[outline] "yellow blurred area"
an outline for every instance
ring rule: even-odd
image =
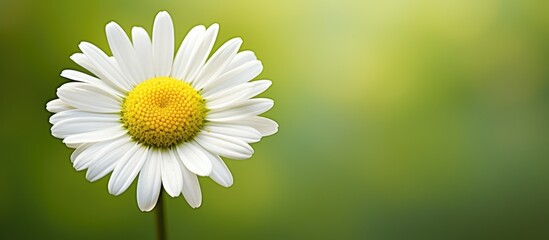
[[[301,1],[73,1],[1,0],[0,5],[0,41],[2,84],[0,95],[2,114],[0,119],[2,163],[0,170],[0,239],[152,239],[155,233],[153,214],[140,212],[136,204],[135,184],[118,198],[107,193],[108,176],[95,183],[86,182],[83,172],[75,172],[70,163],[71,150],[50,135],[46,102],[55,97],[56,88],[67,81],[58,75],[64,69],[83,70],[69,59],[80,41],[89,41],[110,53],[103,28],[110,21],[117,21],[127,33],[135,24],[150,31],[157,11],[166,10],[173,16],[178,43],[194,25],[220,23],[220,32],[215,48],[233,37],[241,37],[244,41],[242,48],[254,51],[265,67],[258,79],[271,79],[274,85],[261,96],[275,99],[275,107],[265,115],[279,122],[279,132],[253,145],[256,154],[247,161],[226,160],[235,178],[234,185],[226,190],[205,177],[200,179],[203,193],[203,206],[192,210],[182,198],[166,198],[169,238],[175,239],[544,239],[549,233],[546,219],[549,214],[549,50],[549,2],[529,0],[440,1],[435,0]]]

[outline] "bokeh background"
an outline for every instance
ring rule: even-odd
[[[0,0],[0,7],[1,112],[0,125],[0,239],[152,239],[155,233],[153,213],[141,213],[136,205],[135,184],[123,195],[115,198],[107,193],[107,177],[96,183],[86,182],[83,172],[76,172],[69,163],[70,150],[57,139],[51,137],[45,103],[55,97],[56,88],[66,81],[58,75],[64,68],[81,69],[69,59],[80,41],[89,41],[109,52],[103,27],[111,20],[117,21],[127,32],[136,24],[151,30],[154,17],[159,10],[169,10],[174,20],[178,44],[187,32],[194,25],[220,23],[221,29],[216,46],[237,35],[244,39],[243,49],[252,49],[263,62],[265,71],[259,77],[273,80],[273,86],[263,96],[275,99],[275,107],[265,115],[279,122],[279,133],[253,145],[257,153],[248,161],[227,161],[235,179],[234,185],[226,190],[205,177],[200,179],[204,198],[201,209],[191,209],[182,198],[166,198],[169,238],[175,239],[549,239],[549,1],[509,0],[472,0],[450,1],[433,0],[299,1],[78,1]]]

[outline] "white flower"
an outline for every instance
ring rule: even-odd
[[[214,24],[207,29],[202,25],[192,28],[183,41],[174,58],[174,30],[170,14],[161,11],[155,18],[151,42],[147,32],[139,27],[132,28],[132,42],[119,25],[113,22],[106,25],[106,34],[113,57],[107,55],[97,47],[87,42],[80,43],[79,47],[82,52],[72,55],[71,59],[94,75],[72,70],[63,70],[61,76],[76,81],[63,84],[57,91],[58,98],[47,103],[47,110],[55,114],[50,118],[52,135],[63,140],[66,145],[75,149],[70,158],[77,171],[87,169],[86,178],[93,182],[112,172],[108,185],[109,192],[114,195],[122,194],[138,175],[137,190],[137,203],[142,212],[154,209],[162,187],[172,198],[182,194],[192,208],[200,207],[202,196],[197,176],[208,176],[224,187],[232,186],[233,177],[220,156],[235,159],[246,159],[251,157],[253,150],[249,143],[258,142],[262,137],[276,133],[278,126],[276,122],[258,115],[268,111],[273,105],[273,100],[262,98],[252,98],[267,89],[272,83],[268,80],[250,81],[262,71],[262,64],[250,50],[237,53],[242,43],[240,38],[231,39],[222,46],[208,59],[218,32],[218,25]]]

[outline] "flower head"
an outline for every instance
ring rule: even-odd
[[[208,59],[218,32],[218,25],[214,24],[207,28],[200,25],[191,29],[175,54],[173,22],[168,12],[160,12],[155,18],[152,35],[152,40],[143,28],[133,27],[131,41],[120,26],[113,22],[106,25],[107,38],[113,57],[109,56],[91,43],[83,42],[78,46],[82,52],[72,55],[71,59],[91,73],[92,75],[73,70],[64,70],[60,75],[73,81],[63,84],[57,91],[58,98],[47,103],[47,110],[55,114],[50,118],[52,135],[63,140],[66,145],[75,149],[70,158],[77,171],[87,169],[86,178],[93,182],[112,172],[108,185],[109,192],[114,195],[122,194],[137,177],[137,203],[142,212],[154,209],[162,186],[172,198],[182,194],[192,208],[200,207],[202,197],[197,176],[208,176],[221,185],[227,187],[232,185],[233,178],[222,158],[246,159],[252,156],[253,150],[249,143],[258,142],[262,137],[277,133],[278,124],[270,119],[258,116],[273,107],[273,100],[254,97],[267,89],[272,83],[268,80],[253,80],[262,70],[262,64],[251,51],[238,52],[243,40],[239,38],[231,39],[224,44]]]

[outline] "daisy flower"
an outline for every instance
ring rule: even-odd
[[[149,211],[154,208],[162,188],[173,198],[182,194],[190,206],[194,208],[201,206],[202,196],[197,176],[208,176],[223,187],[230,187],[233,182],[232,175],[221,157],[233,159],[246,159],[251,157],[254,151],[249,144],[260,141],[262,137],[277,133],[278,123],[259,115],[271,109],[274,101],[264,98],[253,98],[271,86],[271,80],[253,80],[262,70],[262,64],[251,51],[238,52],[243,40],[234,38],[224,44],[208,58],[216,39],[219,27],[216,23],[207,28],[201,25],[191,28],[176,53],[174,46],[174,28],[170,15],[166,12],[159,12],[155,19],[151,38],[141,26],[132,28],[130,39],[119,25],[113,22],[106,25],[106,36],[113,56],[109,56],[91,43],[83,42],[79,44],[81,53],[72,54],[71,59],[92,74],[71,70],[62,71],[61,76],[73,81],[64,84],[57,89],[57,98],[47,103],[46,109],[54,114],[50,119],[52,135],[63,140],[68,147],[75,149],[70,158],[75,169],[79,171],[87,169],[86,178],[93,182],[112,172],[108,184],[109,194],[120,195],[137,179],[137,204],[142,211]]]

